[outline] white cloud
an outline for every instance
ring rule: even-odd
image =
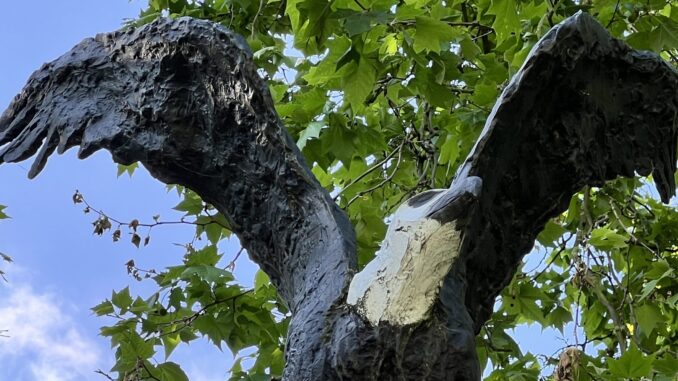
[[[3,365],[3,373],[9,367],[13,380],[70,381],[93,379],[93,370],[99,368],[101,352],[94,341],[83,334],[77,323],[60,301],[57,295],[36,292],[28,286],[2,285],[4,295],[0,296],[0,329],[7,330],[8,337],[0,337],[0,361]]]

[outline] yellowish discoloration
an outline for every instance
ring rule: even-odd
[[[353,278],[349,289],[348,303],[356,306],[360,314],[375,325],[384,322],[400,326],[420,322],[428,316],[437,297],[443,279],[456,259],[461,239],[454,222],[442,224],[434,219],[425,218],[426,207],[413,208],[406,202],[396,212],[377,257]]]

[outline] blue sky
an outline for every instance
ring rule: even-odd
[[[100,152],[85,161],[78,161],[73,150],[62,156],[52,157],[43,173],[30,182],[26,177],[30,162],[0,166],[0,204],[7,206],[12,219],[0,221],[0,251],[12,256],[16,263],[0,267],[8,273],[9,284],[0,284],[0,329],[9,329],[9,337],[0,339],[0,381],[68,381],[105,379],[92,372],[97,369],[107,370],[113,365],[113,355],[107,339],[97,336],[98,328],[107,322],[90,314],[89,308],[109,297],[112,290],[131,285],[132,291],[142,293],[147,289],[126,275],[124,263],[133,258],[140,268],[158,268],[179,262],[184,251],[174,243],[182,244],[191,241],[193,230],[190,226],[170,226],[154,229],[149,247],[137,249],[126,241],[113,244],[109,236],[97,237],[92,234],[93,215],[83,214],[82,207],[71,204],[71,198],[76,188],[96,207],[119,219],[150,221],[153,215],[160,214],[164,220],[176,220],[181,216],[170,209],[179,201],[174,193],[167,193],[163,185],[140,169],[132,178],[116,176],[116,168],[107,152]],[[4,110],[32,72],[42,64],[58,57],[84,38],[119,28],[123,19],[136,17],[144,2],[120,0],[35,0],[3,3],[4,20],[0,25],[0,109]],[[220,351],[203,340],[187,346],[180,346],[170,359],[181,364],[192,381],[224,380],[233,358],[232,354]],[[540,336],[539,327],[519,329],[518,340],[524,348],[547,355],[567,344],[552,333]],[[235,273],[241,282],[250,285],[255,267],[241,257]],[[233,242],[222,246],[226,259],[232,257],[239,247]]]
[[[105,321],[92,315],[89,309],[111,295],[111,291],[130,285],[133,292],[144,293],[144,284],[132,280],[126,273],[124,264],[131,258],[142,268],[159,268],[179,262],[184,251],[173,243],[183,244],[191,241],[194,229],[189,226],[172,226],[154,229],[149,247],[137,249],[128,242],[113,243],[109,236],[99,237],[92,234],[93,215],[82,213],[82,207],[73,205],[70,198],[77,188],[93,205],[122,220],[140,219],[151,222],[153,215],[160,214],[164,220],[177,220],[181,216],[170,209],[179,201],[175,193],[167,193],[163,185],[139,169],[132,178],[116,176],[116,168],[107,152],[100,152],[85,161],[76,160],[74,149],[61,156],[52,156],[44,172],[30,182],[26,177],[30,162],[0,166],[0,204],[9,206],[6,211],[13,219],[0,221],[0,251],[12,256],[15,261],[12,265],[1,265],[10,282],[0,285],[0,329],[9,329],[8,338],[0,338],[0,381],[65,381],[106,379],[93,373],[97,369],[108,370],[114,362],[108,339],[98,336],[98,329]],[[112,0],[9,1],[3,4],[3,21],[0,26],[0,109],[4,110],[11,100],[21,89],[32,72],[67,51],[84,38],[119,28],[123,19],[135,17],[145,3],[141,1]],[[189,346],[179,347],[170,359],[181,364],[192,381],[224,380],[233,359],[233,355],[201,340]],[[240,258],[236,274],[243,283],[250,284],[255,267]],[[239,247],[233,243],[222,246],[226,258],[231,258]]]

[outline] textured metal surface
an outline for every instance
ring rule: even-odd
[[[498,101],[479,142],[451,187],[450,195],[468,187],[473,176],[483,179],[480,196],[467,206],[460,257],[446,278],[438,301],[429,320],[413,327],[370,326],[343,301],[356,264],[353,230],[344,214],[314,178],[277,116],[265,83],[259,78],[243,39],[213,23],[186,18],[156,21],[144,27],[111,33],[87,39],[60,58],[38,70],[0,119],[0,162],[18,162],[38,153],[29,176],[36,176],[50,155],[78,145],[83,159],[98,149],[107,149],[119,164],[140,161],[161,181],[189,186],[225,214],[250,255],[269,275],[293,311],[286,354],[285,380],[474,380],[480,378],[473,337],[491,313],[495,297],[508,282],[545,222],[565,209],[570,196],[586,184],[597,185],[616,177],[652,173],[664,202],[673,194],[678,101],[678,74],[655,55],[635,52],[612,38],[590,17],[581,13],[563,22],[542,39]],[[442,221],[459,214],[459,203],[443,204],[431,216]]]
[[[34,176],[41,170],[50,154],[79,145],[79,157],[84,158],[100,149],[108,149],[116,162],[127,164],[139,160],[152,175],[164,182],[182,184],[192,189],[222,212],[250,255],[272,279],[294,314],[289,331],[288,380],[317,379],[327,366],[322,335],[326,327],[325,315],[332,305],[340,302],[356,264],[353,230],[345,215],[316,180],[276,114],[266,83],[259,77],[243,38],[214,23],[188,18],[160,19],[144,27],[104,34],[85,40],[55,61],[45,65],[34,74],[0,119],[0,162],[20,161],[38,153],[29,175]]]
[[[634,51],[621,41],[612,38],[598,22],[586,13],[578,13],[555,27],[541,39],[496,103],[483,132],[462,171],[483,180],[480,208],[467,226],[467,291],[465,299],[477,332],[490,315],[497,295],[508,283],[524,255],[532,248],[534,241],[548,219],[566,210],[571,196],[585,185],[600,186],[606,181],[621,176],[632,177],[636,173],[652,176],[663,201],[668,202],[675,192],[676,148],[678,132],[678,72],[653,53]],[[464,175],[454,180],[463,181]]]

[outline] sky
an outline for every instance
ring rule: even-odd
[[[150,289],[130,278],[124,264],[133,258],[139,268],[159,268],[180,262],[184,251],[174,243],[184,244],[191,241],[194,230],[192,226],[165,226],[153,230],[149,246],[138,249],[128,241],[113,243],[109,236],[99,237],[92,234],[93,214],[84,214],[80,205],[74,205],[70,199],[77,188],[90,203],[114,217],[127,221],[137,218],[150,223],[157,213],[165,220],[178,220],[181,215],[171,210],[180,199],[140,168],[132,178],[116,175],[116,168],[107,152],[100,152],[83,161],[77,160],[75,148],[63,155],[51,157],[45,169],[34,181],[26,179],[30,161],[0,166],[0,205],[6,205],[11,219],[0,220],[0,251],[14,258],[14,264],[0,264],[0,270],[5,271],[8,282],[0,282],[0,329],[7,329],[6,337],[0,337],[0,381],[61,381],[106,380],[93,372],[98,369],[108,371],[115,362],[108,339],[97,335],[100,327],[108,322],[93,315],[89,309],[110,296],[113,289],[118,290],[130,285],[132,292],[150,294]],[[65,53],[84,38],[120,28],[123,19],[136,17],[145,3],[137,0],[31,0],[3,2],[3,21],[0,26],[0,112],[6,108],[34,70]],[[182,365],[192,381],[224,380],[234,357],[225,349],[223,353],[203,339],[188,346],[179,346],[169,359]],[[255,267],[240,258],[235,274],[242,283],[251,284]],[[226,259],[232,257],[240,247],[234,242],[221,247]]]
[[[92,315],[89,309],[110,296],[113,289],[118,290],[130,285],[133,294],[151,290],[127,276],[124,264],[132,258],[140,268],[160,268],[180,262],[184,249],[175,245],[190,242],[194,231],[191,226],[165,226],[154,229],[149,246],[137,249],[126,240],[114,244],[109,236],[99,237],[92,234],[93,215],[83,213],[82,206],[72,204],[71,197],[77,188],[93,206],[121,220],[130,221],[135,218],[149,222],[158,214],[165,220],[178,220],[181,215],[170,209],[180,201],[175,193],[167,192],[163,184],[153,179],[142,168],[131,177],[116,177],[116,168],[107,152],[100,152],[83,161],[77,160],[74,149],[61,156],[54,155],[37,179],[29,181],[26,174],[31,162],[0,166],[0,205],[7,205],[6,213],[13,218],[0,221],[0,251],[14,258],[14,264],[0,264],[0,269],[7,273],[8,283],[0,282],[0,329],[7,329],[6,337],[0,337],[0,381],[59,381],[106,380],[93,372],[98,369],[109,370],[114,361],[108,339],[98,336],[99,327],[108,323]],[[4,109],[23,86],[30,74],[44,63],[55,59],[86,37],[120,28],[123,19],[134,18],[145,4],[138,0],[34,0],[3,3],[4,17],[0,27],[0,111]],[[179,346],[168,360],[180,363],[192,381],[224,380],[234,356],[225,349],[223,353],[203,339],[188,346]],[[553,350],[567,345],[554,333],[543,333],[535,326],[518,329],[516,336],[522,347],[536,353],[552,354]],[[236,278],[246,285],[251,284],[255,266],[242,257],[236,268]],[[239,247],[236,241],[221,246],[226,259],[234,256]]]

